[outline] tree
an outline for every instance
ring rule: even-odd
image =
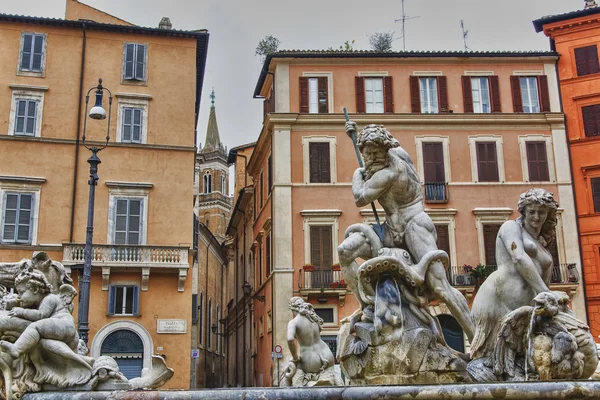
[[[281,43],[279,39],[269,34],[259,41],[255,51],[255,55],[261,56],[261,62],[265,62],[264,61],[268,55],[277,52],[278,48]]]
[[[392,43],[396,40],[394,37],[394,32],[387,32],[383,33],[377,32],[370,36],[369,37],[369,44],[372,50],[380,52],[387,52],[392,51]]]

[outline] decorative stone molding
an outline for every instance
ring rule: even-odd
[[[102,289],[103,291],[107,291],[109,289],[110,279],[110,273],[111,267],[102,267]]]
[[[148,290],[148,286],[150,273],[150,268],[142,268],[142,274],[141,291],[146,291]]]
[[[101,355],[101,348],[104,341],[110,334],[118,330],[129,330],[134,332],[139,336],[142,341],[144,350],[143,353],[143,367],[149,369],[151,368],[152,356],[154,352],[154,348],[152,338],[149,332],[140,324],[136,322],[128,320],[120,320],[108,324],[101,328],[94,336],[90,349],[90,353],[92,357],[97,358]]]
[[[179,270],[178,289],[179,292],[183,292],[184,290],[185,283],[187,276],[187,268],[180,268]]]

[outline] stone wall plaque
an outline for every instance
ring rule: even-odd
[[[187,325],[186,320],[182,319],[157,319],[157,333],[162,334],[183,334],[187,332]]]

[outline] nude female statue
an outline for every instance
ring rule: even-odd
[[[547,248],[555,239],[556,213],[558,206],[551,192],[536,188],[521,194],[517,209],[521,215],[518,219],[505,222],[500,228],[496,241],[496,258],[499,268],[489,276],[478,291],[472,306],[472,316],[476,330],[471,349],[472,358],[489,357],[493,351],[502,318],[512,311],[520,307],[530,305],[535,296],[542,292],[548,292],[553,262],[552,256]]]

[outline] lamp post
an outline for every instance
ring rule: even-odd
[[[95,90],[96,101],[94,107],[90,110],[89,117],[96,120],[103,120],[108,116],[102,105],[103,93],[105,89],[109,94],[109,100],[108,123],[106,139],[105,143],[99,147],[92,145],[91,147],[86,144],[86,131],[87,119],[84,119],[84,123],[82,139],[82,143],[84,147],[92,152],[91,157],[87,160],[90,166],[89,195],[85,248],[84,253],[84,269],[83,276],[79,283],[78,326],[78,330],[79,338],[83,340],[87,346],[89,327],[88,319],[89,313],[90,285],[92,265],[93,228],[94,216],[95,189],[98,181],[98,166],[101,162],[97,154],[107,146],[110,138],[109,134],[110,128],[110,117],[112,106],[112,92],[108,89],[102,86],[102,79],[99,79],[98,85],[89,89],[86,95],[85,103],[86,103],[85,113],[87,114],[89,97],[90,91]]]

